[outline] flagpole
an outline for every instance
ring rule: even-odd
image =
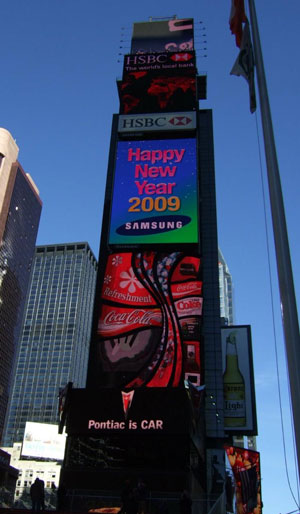
[[[280,296],[282,312],[282,320],[288,367],[296,446],[298,466],[298,481],[300,477],[300,340],[298,318],[293,278],[283,200],[274,136],[264,68],[254,0],[248,0],[249,5],[255,61],[257,76],[264,141],[272,218]]]

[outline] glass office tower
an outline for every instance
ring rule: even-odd
[[[234,321],[233,291],[232,277],[229,270],[228,266],[220,249],[219,248],[218,253],[219,264],[218,262],[219,270],[219,276],[220,298],[220,315],[224,324],[228,325],[232,325]]]
[[[97,264],[95,257],[87,243],[73,243],[42,246],[36,247],[34,261],[22,328],[20,346],[12,395],[9,410],[4,440],[4,446],[12,446],[14,442],[22,441],[26,421],[58,423],[58,391],[70,381],[77,387],[84,387],[86,378],[91,323]]]
[[[24,172],[17,160],[19,150],[13,138],[7,130],[0,128],[0,441],[2,440],[3,430],[8,403],[11,392],[11,385],[15,360],[18,348],[23,311],[27,290],[42,205],[37,188],[29,174]]]

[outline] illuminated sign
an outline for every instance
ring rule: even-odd
[[[58,425],[30,422],[26,422],[25,430],[22,449],[22,456],[53,459],[54,460],[63,460],[65,447],[66,435],[58,433]]]
[[[149,435],[176,434],[188,433],[189,428],[188,401],[188,396],[184,388],[177,389],[155,388],[137,389],[128,393],[132,393],[130,403],[124,412],[124,391],[110,388],[97,389],[97,402],[87,389],[72,390],[72,401],[68,414],[66,430],[68,434],[85,434],[92,437],[99,437],[110,434],[125,433]]]
[[[236,491],[236,495],[237,511],[249,514],[258,514],[262,512],[261,487],[260,462],[260,456],[259,452],[237,447],[225,445],[226,453],[234,475]]]
[[[118,142],[110,223],[109,244],[137,244],[198,243],[197,173],[196,154],[196,141],[192,139],[174,139],[170,140],[127,141]]]
[[[149,54],[128,54],[124,56],[123,78],[130,72],[144,72],[149,71],[153,74],[163,73],[164,72],[168,74],[179,74],[188,75],[196,73],[196,60],[194,51],[187,52],[169,52]]]
[[[189,130],[196,129],[196,113],[192,111],[188,112],[174,113],[158,113],[139,115],[119,115],[118,130],[119,133],[133,132],[168,131]]]
[[[148,251],[136,253],[124,252],[110,254],[108,258],[104,275],[101,296],[101,306],[98,320],[97,339],[97,354],[101,360],[102,370],[109,374],[109,383],[127,390],[145,385],[152,387],[180,386],[185,378],[197,385],[201,383],[200,362],[200,329],[202,310],[202,283],[199,278],[200,272],[200,258],[179,252],[167,254]]]
[[[224,409],[224,427],[225,431],[235,432],[239,434],[256,433],[256,422],[255,399],[251,343],[250,326],[231,326],[229,327],[223,327],[221,331],[222,341],[223,369]]]
[[[195,110],[197,106],[196,89],[196,75],[179,74],[175,75],[166,74],[165,72],[159,74],[152,71],[134,71],[126,74],[123,81],[118,82],[118,87],[120,102],[120,114],[129,114],[186,111]]]
[[[175,19],[163,21],[157,21],[134,23],[131,47],[131,53],[135,53],[139,54],[143,53],[160,52],[168,51],[169,52],[191,50],[194,48],[193,19],[188,19]]]

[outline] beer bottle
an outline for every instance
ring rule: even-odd
[[[229,334],[226,340],[226,368],[223,377],[224,399],[224,426],[232,428],[245,426],[246,422],[245,384],[243,376],[240,371],[239,367],[236,343],[236,332],[234,331]]]

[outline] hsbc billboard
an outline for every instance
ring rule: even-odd
[[[119,133],[130,132],[166,131],[187,130],[192,130],[196,129],[196,113],[192,111],[191,112],[163,113],[139,115],[119,115],[118,131]]]
[[[150,72],[154,74],[160,74],[164,71],[167,75],[178,74],[192,75],[196,73],[196,59],[194,51],[185,51],[183,52],[165,52],[150,54],[128,54],[124,56],[123,79],[125,78],[128,73],[133,73]]]

